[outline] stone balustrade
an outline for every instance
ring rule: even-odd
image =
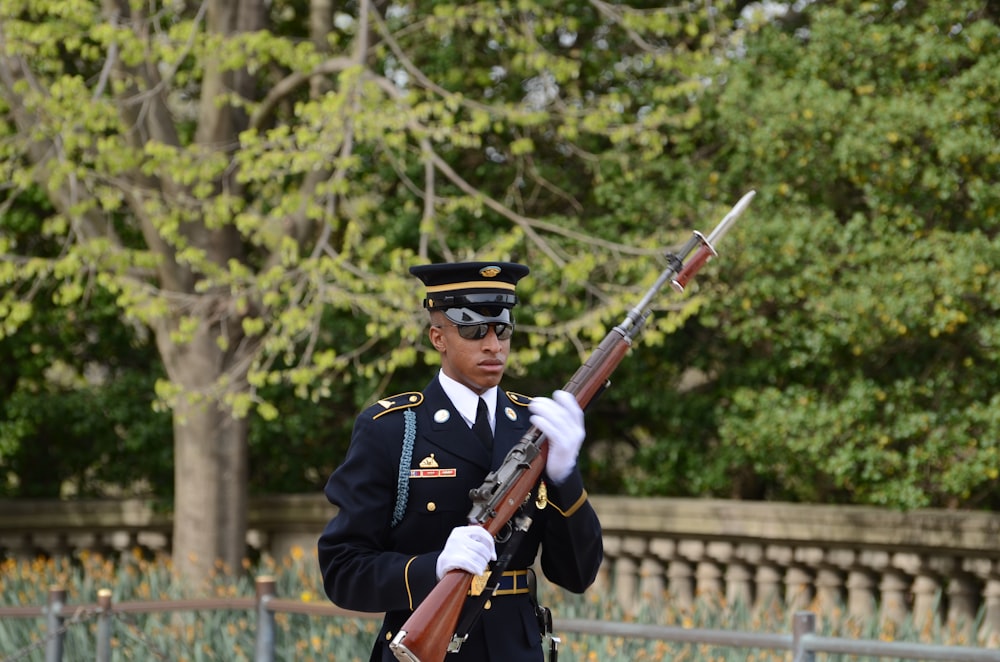
[[[775,600],[790,608],[843,608],[856,617],[901,620],[912,617],[920,625],[934,619],[969,628],[979,613],[983,615],[980,634],[1000,633],[1000,514],[946,510],[899,511],[880,508],[714,500],[596,496],[591,498],[603,524],[606,557],[597,585],[612,593],[627,612],[647,607],[668,598],[681,608],[706,596],[763,608]],[[0,554],[21,557],[42,553],[61,554],[85,548],[108,553],[141,546],[154,552],[169,551],[171,519],[142,501],[15,501],[0,502]],[[319,532],[334,511],[321,495],[289,495],[254,499],[250,505],[248,546],[280,558],[295,546],[312,551]]]

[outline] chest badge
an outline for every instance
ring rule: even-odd
[[[446,469],[439,468],[439,464],[432,453],[419,462],[419,469],[411,469],[409,475],[410,479],[417,478],[447,478],[456,477],[458,471],[454,468]]]

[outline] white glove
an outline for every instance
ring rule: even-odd
[[[458,569],[476,575],[482,574],[487,568],[489,561],[497,559],[495,548],[494,539],[484,527],[477,525],[469,525],[454,528],[451,532],[439,557],[436,566],[436,575],[439,581],[448,571]]]
[[[529,406],[531,413],[530,422],[547,436],[549,449],[546,467],[546,472],[550,480],[557,485],[565,481],[575,467],[579,450],[585,437],[584,414],[575,397],[564,390],[558,390],[553,393],[553,398],[534,398]]]

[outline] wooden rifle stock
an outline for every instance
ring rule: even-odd
[[[451,646],[456,627],[475,575],[456,569],[447,572],[407,620],[392,641],[390,647],[397,659],[406,662],[441,662]],[[547,452],[546,446],[511,488],[510,493],[515,495],[515,490],[524,490],[521,500],[505,502],[495,515],[482,524],[492,536],[496,536],[521,505],[523,498],[534,486],[544,469]],[[538,431],[532,426],[526,436]]]
[[[400,632],[393,640],[390,646],[397,659],[409,662],[441,661],[445,657],[472,582],[473,575],[458,569],[448,571],[436,585],[421,604],[434,606],[422,609],[419,606],[407,620]]]
[[[638,304],[630,311],[623,322],[612,329],[564,387],[584,409],[608,384],[610,376],[621,362],[650,313],[649,306],[663,285],[668,282],[680,292],[700,268],[717,254],[714,246],[747,207],[755,192],[750,190],[730,211],[707,238],[698,231],[677,253],[667,254],[668,266]],[[461,570],[451,570],[445,575],[411,615],[391,641],[390,648],[397,659],[403,662],[442,662],[449,651],[457,651],[462,643],[455,631],[474,576]],[[545,436],[533,425],[508,454],[499,468],[489,474],[482,485],[469,494],[474,505],[469,516],[469,521],[482,526],[495,537],[517,512],[540,478],[545,466],[548,451]]]

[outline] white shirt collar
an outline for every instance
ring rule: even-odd
[[[439,374],[439,381],[445,393],[459,413],[471,428],[474,423],[478,408],[478,401],[481,396],[486,402],[489,414],[491,428],[495,428],[495,417],[498,387],[492,387],[480,396],[464,385],[449,377],[441,370]]]

